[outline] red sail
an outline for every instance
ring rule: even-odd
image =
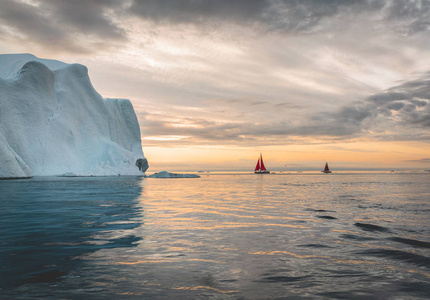
[[[328,163],[326,161],[326,164],[324,170],[325,171],[329,171]]]
[[[255,171],[259,171],[260,169],[260,159],[258,159],[257,164],[255,168]]]
[[[266,171],[266,169],[263,162],[262,156],[260,153],[261,167],[261,171]]]

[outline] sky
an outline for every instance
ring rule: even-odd
[[[322,170],[327,160],[332,170],[359,169],[430,169],[430,0],[157,0],[135,1],[103,0],[74,1],[42,0],[1,0],[0,5],[0,53],[30,53],[39,57],[86,65],[94,87],[104,98],[126,98],[132,101],[141,127],[142,147],[150,165],[149,172],[157,170],[253,170],[261,151],[268,169],[280,171],[301,170]]]

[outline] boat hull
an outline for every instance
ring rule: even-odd
[[[253,173],[258,174],[270,174],[270,171],[256,171]]]

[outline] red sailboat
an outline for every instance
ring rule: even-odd
[[[269,174],[270,172],[265,168],[262,157],[262,155],[260,152],[260,156],[257,162],[257,164],[255,168],[254,173],[259,174]]]
[[[325,173],[331,173],[333,172],[329,169],[327,161],[324,169],[322,172]]]

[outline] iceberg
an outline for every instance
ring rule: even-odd
[[[0,178],[23,178],[36,176],[92,176],[133,175],[144,175],[149,164],[142,151],[140,129],[134,109],[130,101],[126,99],[104,99],[93,87],[89,78],[87,68],[79,64],[68,64],[54,60],[40,59],[30,54],[1,54],[0,59]]]
[[[146,177],[151,178],[200,178],[201,176],[194,174],[184,174],[172,173],[165,171],[160,171],[162,172],[155,173]]]

